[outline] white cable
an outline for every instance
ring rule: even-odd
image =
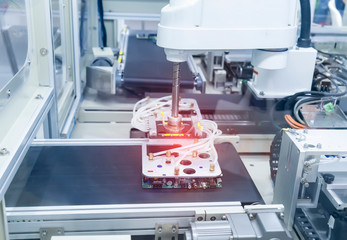
[[[334,160],[324,160],[316,161],[315,163],[311,164],[311,166],[320,165],[327,164],[336,163],[341,161],[341,156],[339,155],[336,156],[338,157],[334,157]]]
[[[172,149],[171,150],[179,153],[180,157],[176,161],[176,165],[178,165],[182,159],[190,153],[194,151],[212,151],[214,161],[213,163],[217,162],[218,155],[214,146],[214,142],[217,137],[223,133],[218,129],[218,125],[214,122],[209,120],[201,120],[200,123],[202,127],[202,132],[206,133],[206,138],[202,139],[197,143],[192,144]],[[133,112],[133,117],[131,121],[132,126],[144,132],[149,132],[149,117],[153,115],[155,111],[163,107],[168,104],[171,106],[171,102],[169,102],[172,96],[167,96],[158,99],[152,100],[148,98],[145,98],[139,101],[134,105]],[[180,109],[186,109],[184,108],[190,109],[189,104],[180,103]],[[154,157],[165,154],[167,151],[160,151],[162,152],[153,153]],[[164,122],[165,115],[164,114],[163,119]],[[170,109],[170,107],[167,108]]]

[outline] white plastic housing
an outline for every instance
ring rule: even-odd
[[[294,94],[303,91],[310,91],[314,71],[317,52],[314,48],[295,48],[289,50],[288,53],[287,66],[282,69],[267,69],[256,67],[254,67],[254,72],[252,81],[248,82],[249,86],[256,95],[260,98],[280,98]]]
[[[161,10],[161,20],[158,26],[158,38],[157,42],[158,46],[165,48],[169,60],[183,61],[185,57],[180,57],[182,50],[189,52],[240,49],[268,49],[289,48],[295,45],[297,29],[296,22],[296,9],[297,1],[289,0],[170,0],[170,3]]]
[[[251,63],[254,67],[258,67],[264,69],[272,69],[272,70],[285,68],[287,65],[288,51],[281,51],[277,52],[277,51],[257,50],[253,50]]]

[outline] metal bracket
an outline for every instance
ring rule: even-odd
[[[52,236],[59,236],[64,235],[64,228],[58,227],[56,228],[40,228],[40,240],[51,240]]]
[[[179,232],[178,224],[156,224],[155,229],[155,240],[178,240],[178,230]]]

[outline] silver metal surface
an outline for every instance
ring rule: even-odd
[[[156,224],[155,227],[155,240],[178,240],[178,234],[179,228],[177,223],[172,224],[168,223],[164,224]]]
[[[320,163],[320,159],[328,155],[347,155],[347,142],[344,140],[347,135],[347,130],[314,130],[306,129],[304,130],[292,130],[284,132],[281,145],[279,164],[274,193],[273,203],[280,203],[285,206],[284,219],[288,228],[292,230],[295,212],[297,207],[315,208],[317,206],[321,182],[320,178],[310,179],[311,171],[319,171],[313,166]],[[311,188],[311,195],[307,191],[299,195],[299,190],[307,186]],[[334,160],[330,162],[325,162],[323,166],[333,164]],[[340,169],[340,171],[346,172],[346,169]]]
[[[52,236],[51,240],[131,240],[131,235],[111,235],[107,234],[109,235],[82,235],[70,236],[72,235],[64,236]]]
[[[5,202],[4,198],[0,203],[0,238],[1,240],[5,240],[9,239],[8,228],[8,223],[6,213]]]
[[[59,236],[64,235],[64,229],[60,227],[56,227],[54,228],[41,228],[40,231],[40,240],[52,240],[50,239],[54,236]]]
[[[254,213],[250,216],[248,213],[236,213],[226,214],[225,219],[221,221],[191,222],[191,230],[186,232],[185,235],[187,240],[208,240],[212,239],[214,240],[247,239],[291,239],[291,237],[283,222],[281,215],[277,212],[278,208],[283,210],[283,206],[262,206],[252,209],[253,206],[245,206]],[[269,212],[263,212],[261,208],[267,209]]]
[[[8,220],[8,224],[11,237],[18,239],[40,238],[40,228],[49,228],[58,226],[62,228],[71,235],[84,234],[110,234],[155,235],[155,224],[177,223],[179,227],[179,233],[182,234],[190,227],[190,222],[194,222],[201,213],[204,217],[206,211],[215,211],[227,213],[243,213],[244,211],[239,202],[218,202],[214,203],[181,203],[159,204],[138,204],[79,206],[66,206],[60,207],[56,206],[40,207],[10,208],[6,209]]]
[[[105,93],[115,94],[115,92],[112,92],[112,89],[115,90],[115,82],[113,78],[114,74],[112,73],[113,69],[113,67],[105,67],[87,66],[86,70],[87,72],[87,87],[89,87]]]
[[[164,127],[170,132],[172,132],[177,133],[185,127],[181,125],[182,120],[182,116],[180,115],[176,116],[178,117],[170,116],[168,116],[168,124]]]
[[[180,71],[180,63],[175,63],[177,62],[173,63],[173,76],[172,95],[172,112],[171,116],[175,118],[178,118],[179,108],[179,100],[180,82],[180,75],[179,77]]]
[[[322,190],[327,197],[333,205],[337,210],[342,210],[347,208],[347,177],[346,172],[328,172],[334,175],[334,180],[331,184],[323,183]]]
[[[94,206],[39,207],[17,208],[7,208],[8,220],[12,239],[20,239],[37,238],[52,235],[65,234],[70,236],[77,235],[123,234],[136,235],[155,235],[157,239],[177,239],[178,234],[186,233],[186,239],[201,240],[212,240],[248,239],[252,236],[258,239],[270,239],[274,238],[283,239],[290,239],[288,231],[284,227],[284,225],[278,210],[284,208],[277,206],[263,206],[252,209],[253,206],[248,206],[248,210],[254,211],[254,218],[249,218],[248,214],[239,203],[233,202],[228,203],[211,203],[207,205],[203,203],[157,204],[124,205]],[[202,212],[208,211],[224,212],[224,218],[213,220],[201,221],[195,217]],[[266,213],[260,209],[267,209]]]
[[[186,233],[186,237],[187,239],[200,240],[207,240],[211,239],[216,240],[230,240],[230,239],[233,234],[230,225],[231,224],[227,221],[212,221],[208,222],[192,222],[191,225],[191,231],[190,231]]]

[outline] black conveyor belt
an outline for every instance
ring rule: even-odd
[[[123,77],[123,86],[127,87],[131,87],[151,89],[166,89],[171,91],[173,72],[173,63],[166,60],[166,56],[163,48],[158,47],[153,39],[144,39],[135,37],[141,32],[135,31],[137,32],[130,32],[128,39],[128,44],[126,52],[126,60]],[[181,63],[180,72],[181,88],[194,89],[194,78],[193,74],[189,68],[187,62]]]
[[[240,201],[245,204],[256,202],[263,202],[247,171],[233,146],[229,144],[220,144],[215,146],[219,155],[219,160],[223,173],[223,187],[219,189],[196,190],[176,189],[143,189],[141,183],[141,146],[71,146],[31,147],[12,183],[6,195],[6,203],[8,207],[45,206],[80,205],[160,203],[195,202],[207,202]]]

